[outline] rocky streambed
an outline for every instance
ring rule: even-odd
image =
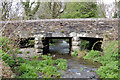
[[[102,64],[99,64],[95,62],[84,60],[83,58],[75,57],[69,55],[57,54],[52,54],[54,55],[54,59],[63,58],[61,59],[66,59],[68,62],[68,69],[64,71],[60,70],[61,74],[62,72],[62,77],[65,78],[98,78],[98,76],[95,71],[95,70],[99,69],[97,68]]]
[[[60,70],[61,73],[63,78],[98,78],[98,76],[96,72],[95,72],[101,64],[99,64],[99,63],[88,60],[84,60],[83,58],[80,58],[76,56],[73,56],[69,55],[69,45],[65,42],[61,43],[57,43],[53,46],[49,46],[50,53],[53,58],[53,59],[57,59],[60,58],[65,59],[67,60],[68,68],[68,69],[64,71],[62,70]],[[35,55],[35,49],[33,48],[23,48],[19,50],[23,52],[23,54],[20,54],[17,56],[24,57],[25,59],[26,55],[30,57],[35,56],[34,53]],[[29,54],[25,53],[28,51],[29,51]]]

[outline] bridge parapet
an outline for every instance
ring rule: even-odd
[[[110,36],[115,36],[115,38],[117,38],[118,30],[118,20],[120,19],[114,18],[114,19],[98,18],[88,18],[84,19],[84,18],[82,19],[44,19],[38,20],[16,21],[7,21],[9,22],[1,21],[0,24],[2,25],[0,25],[2,28],[5,24],[6,25],[4,31],[3,30],[3,35],[7,35],[7,36],[14,32],[16,34],[20,36],[21,37],[28,37],[43,33],[43,32],[47,34],[47,33],[51,33],[53,37],[62,36],[68,36],[69,38],[69,34],[72,32],[76,32],[80,34],[81,35],[85,36],[85,35],[89,37],[103,37],[104,34],[110,34]],[[96,36],[97,34],[99,36]],[[94,34],[95,36],[93,36]]]
[[[72,45],[73,46],[72,49],[79,49],[80,41],[79,37],[89,37],[98,38],[102,38],[106,37],[110,39],[118,39],[118,25],[119,19],[114,18],[116,19],[97,18],[89,18],[85,19],[46,19],[36,20],[18,21],[7,21],[9,22],[4,21],[0,21],[0,29],[4,27],[5,25],[4,31],[0,33],[4,36],[8,36],[12,33],[14,33],[20,37],[21,38],[25,38],[34,37],[36,42],[35,43],[36,52],[42,52],[43,47],[48,47],[46,41],[45,37],[71,37],[73,38],[72,41],[73,42]],[[45,45],[47,46],[43,46],[43,44]]]

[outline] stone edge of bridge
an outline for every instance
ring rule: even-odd
[[[120,20],[119,18],[79,18],[75,19],[47,19],[33,20],[20,20],[6,21],[0,21],[0,23],[7,23],[5,22],[9,23],[13,23],[26,22],[42,22],[43,21],[44,22],[49,21],[47,22],[54,21],[62,21],[60,22],[65,21],[116,21]]]

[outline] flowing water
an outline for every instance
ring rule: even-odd
[[[50,53],[52,53],[54,58],[56,59],[58,58],[62,58],[67,60],[68,62],[68,69],[65,71],[59,71],[64,75],[61,77],[66,78],[96,78],[98,77],[95,71],[96,69],[97,71],[97,68],[101,65],[97,63],[89,60],[85,60],[82,58],[77,57],[73,56],[70,56],[69,53],[69,45],[66,41],[62,40],[64,41],[60,41],[59,43],[55,43],[53,46],[49,46]]]
[[[101,64],[99,64],[96,62],[91,61],[89,60],[85,60],[82,58],[77,57],[75,56],[71,56],[69,53],[69,45],[65,40],[61,40],[59,41],[53,45],[51,46],[49,46],[49,48],[50,52],[54,58],[54,59],[63,58],[61,59],[66,59],[68,63],[68,69],[66,71],[62,71],[61,69],[60,73],[61,72],[63,76],[61,77],[66,78],[96,78],[98,77],[95,71]],[[35,49],[33,48],[23,48],[25,49],[20,49],[20,51],[23,51],[21,52],[26,53],[28,51],[30,51],[29,55],[32,56],[34,56]],[[20,54],[17,56],[22,57],[24,58],[26,54]]]

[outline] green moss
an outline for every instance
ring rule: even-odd
[[[64,33],[64,30],[61,30],[61,33]]]

